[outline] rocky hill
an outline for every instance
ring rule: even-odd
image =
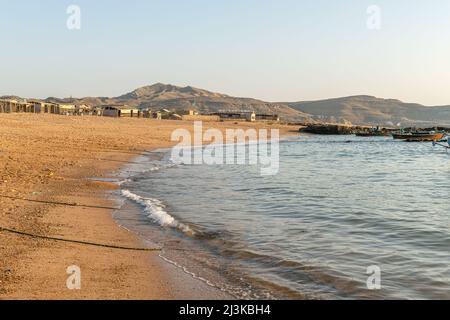
[[[285,103],[289,106],[297,110],[311,115],[314,119],[326,122],[350,122],[354,124],[366,124],[396,126],[423,126],[450,125],[450,106],[437,106],[431,107],[413,103],[405,103],[401,101],[393,99],[383,99],[370,96],[354,96],[340,98],[315,101]]]
[[[305,121],[309,119],[309,115],[297,110],[291,108],[284,104],[271,103],[249,98],[239,98],[191,87],[181,87],[159,83],[154,85],[140,88],[121,96],[112,99],[112,101],[142,108],[147,107],[158,109],[180,110],[193,109],[203,113],[210,113],[220,111],[254,111],[258,113],[278,114],[285,119],[291,119],[297,121]]]
[[[110,104],[125,104],[133,107],[142,108],[150,108],[154,110],[167,109],[180,112],[191,109],[195,110],[201,113],[211,113],[221,111],[255,111],[256,113],[277,114],[284,120],[298,122],[308,122],[312,121],[309,115],[294,109],[285,104],[271,103],[249,98],[239,98],[192,87],[191,86],[181,87],[168,84],[157,83],[153,85],[139,88],[133,91],[117,97],[96,97],[74,98],[65,98],[63,99],[51,97],[45,100],[50,102],[80,104],[87,104],[95,106]]]

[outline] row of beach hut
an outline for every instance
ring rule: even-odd
[[[154,112],[148,109],[141,109],[125,105],[117,104],[105,105],[94,107],[88,105],[52,103],[34,100],[0,99],[0,113],[43,113],[65,115],[93,115],[109,117],[129,117],[144,118],[167,119],[172,118],[177,119],[181,119],[181,116],[177,116],[176,114],[164,109],[162,111]]]
[[[0,99],[0,113],[43,113],[65,115],[95,115],[113,117],[145,117],[145,111],[135,108],[129,107],[125,105],[109,105],[94,107],[83,104],[66,104],[46,102],[34,100]]]
[[[28,100],[0,99],[0,113],[42,113],[66,115],[93,115],[111,117],[151,118],[158,119],[189,120],[218,121],[225,121],[229,120],[238,121],[248,121],[252,122],[257,121],[280,121],[279,115],[270,114],[257,114],[251,111],[223,111],[205,115],[201,115],[192,110],[185,114],[179,115],[178,113],[165,109],[155,112],[148,109],[141,109],[124,105],[114,104],[95,107],[83,104],[66,104],[46,102],[37,100]]]
[[[91,110],[90,106],[82,105],[64,104],[56,103],[52,103],[34,100],[26,100],[4,99],[0,99],[0,113],[39,113],[62,114],[73,115],[77,114],[81,114]]]

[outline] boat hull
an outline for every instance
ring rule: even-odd
[[[413,142],[434,141],[438,141],[443,139],[445,135],[445,133],[434,133],[432,134],[393,134],[393,138],[399,140],[403,140]]]

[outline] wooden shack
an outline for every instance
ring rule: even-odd
[[[252,122],[256,121],[256,116],[255,112],[247,111],[239,112],[241,111],[232,111],[228,112],[217,112],[210,115],[217,116],[222,120],[226,121],[224,120],[238,121],[240,120]]]
[[[58,113],[62,115],[75,115],[76,113],[76,105],[70,104],[58,104],[57,109],[58,107]]]
[[[30,112],[34,112],[34,108],[32,104],[24,100],[20,101],[12,99],[3,99],[5,100],[0,100],[0,112],[3,113],[17,113]]]
[[[280,121],[280,117],[276,114],[256,114],[256,121],[269,121],[278,122]]]
[[[10,113],[17,112],[17,101],[12,99],[5,99],[0,101],[0,112],[5,113]]]
[[[44,113],[59,114],[59,109],[58,104],[52,103],[36,100],[29,100],[29,103],[33,105],[33,112],[36,113]]]
[[[85,104],[78,104],[80,105],[76,105],[76,114],[79,115],[93,115],[94,108],[92,106]]]
[[[128,105],[107,105],[102,107],[102,115],[108,117],[140,117],[141,113],[139,109],[127,106]]]

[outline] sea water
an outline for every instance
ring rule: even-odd
[[[162,248],[161,257],[189,274],[238,298],[261,299],[361,299],[450,299],[450,157],[444,149],[434,147],[429,143],[407,143],[387,137],[362,138],[351,136],[300,136],[280,142],[280,170],[275,176],[261,176],[257,167],[246,165],[172,165],[168,151],[162,150],[150,153],[125,169],[126,180],[121,184],[120,196],[124,202],[123,209],[114,215],[121,225],[137,233],[145,240]],[[371,287],[368,283],[374,269],[379,271],[378,287]]]

